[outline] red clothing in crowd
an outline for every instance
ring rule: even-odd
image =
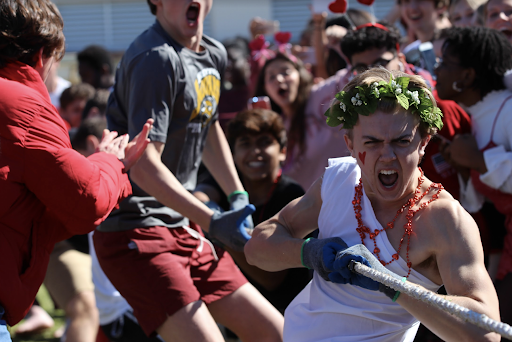
[[[422,162],[422,168],[426,175],[431,181],[442,184],[445,188],[455,199],[459,199],[460,193],[457,171],[443,159],[439,151],[439,144],[435,139],[427,145],[425,152],[425,157]],[[471,121],[469,116],[456,102],[449,100],[442,100],[438,98],[436,89],[433,93],[439,107],[443,114],[443,128],[437,133],[441,136],[451,141],[455,135],[462,134],[471,133]]]
[[[431,75],[425,70],[416,67],[410,64],[406,64],[405,72],[409,74],[414,74],[422,76],[430,87],[438,106],[443,114],[443,128],[437,133],[441,136],[451,141],[455,135],[460,134],[471,133],[471,121],[469,116],[456,102],[449,100],[441,100],[438,96],[435,87],[436,84]],[[444,160],[439,151],[439,142],[434,139],[427,146],[421,166],[427,178],[436,183],[441,183],[444,187],[455,199],[459,199],[460,195],[460,191],[457,172],[453,167]]]
[[[83,234],[93,230],[123,198],[131,194],[131,188],[127,175],[123,173],[123,163],[113,154],[97,153],[87,158],[72,150],[65,124],[52,104],[46,88],[38,72],[30,66],[17,62],[0,69],[0,303],[6,311],[4,318],[9,325],[14,325],[22,319],[30,307],[44,278],[50,254],[55,243],[76,234]]]

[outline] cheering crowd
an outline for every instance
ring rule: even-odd
[[[511,325],[512,319],[512,0],[398,0],[390,13],[374,13],[371,0],[367,11],[346,8],[346,0],[334,0],[328,8],[334,13],[313,13],[299,38],[278,30],[276,22],[255,18],[248,24],[251,38],[234,37],[221,42],[203,34],[203,22],[214,0],[146,0],[155,21],[131,43],[115,71],[109,51],[92,44],[76,54],[81,83],[72,84],[56,74],[64,52],[63,20],[56,5],[49,0],[7,0],[0,3],[0,317],[0,342],[11,341],[11,333],[30,335],[52,326],[53,320],[34,300],[43,282],[55,303],[66,313],[67,321],[62,342],[125,341],[499,341],[500,337],[352,271],[350,263],[356,261],[403,281],[439,293],[447,300]]]

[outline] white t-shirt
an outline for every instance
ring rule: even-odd
[[[472,125],[472,133],[476,140],[479,149],[483,149],[490,143],[492,134],[492,140],[497,146],[488,149],[484,151],[484,158],[487,169],[485,174],[480,175],[480,180],[491,188],[498,189],[506,193],[512,193],[512,97],[506,101],[512,95],[512,90],[508,90],[493,91],[485,96],[482,100],[470,107],[462,107],[471,115]],[[478,211],[481,207],[484,201],[484,197],[475,191],[470,179],[466,185],[459,176],[459,182],[461,186],[461,196],[460,201],[464,208],[470,212]],[[495,120],[502,105],[500,116]]]
[[[297,342],[315,341],[344,342],[370,341],[381,342],[413,341],[420,322],[398,304],[394,303],[382,293],[347,284],[338,284],[326,281],[315,272],[313,279],[299,295],[294,299],[285,312],[284,341]],[[361,243],[360,237],[356,230],[358,226],[352,204],[356,186],[359,182],[361,172],[355,159],[351,157],[329,159],[329,165],[324,174],[321,192],[323,202],[318,221],[319,229],[319,238],[340,237],[350,246]],[[363,193],[362,204],[362,220],[372,230],[383,229],[375,215],[370,202],[365,193]],[[387,238],[387,234],[383,232],[376,237],[377,245],[380,249],[382,260],[390,260],[396,252]],[[416,271],[412,270],[408,280],[436,292],[440,287]],[[406,261],[401,258],[385,267],[402,277],[408,273]],[[368,237],[364,244],[373,246],[373,242]]]

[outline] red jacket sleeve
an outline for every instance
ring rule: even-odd
[[[97,153],[85,158],[77,152],[71,149],[67,135],[60,126],[48,121],[41,117],[40,122],[33,125],[34,129],[26,135],[23,160],[25,161],[24,170],[24,180],[27,187],[66,227],[71,234],[84,234],[92,230],[108,216],[121,200],[131,194],[131,186],[127,176],[123,171],[124,165],[114,155],[105,153]]]

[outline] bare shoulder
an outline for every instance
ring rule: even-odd
[[[457,250],[458,248],[465,249],[469,248],[468,252],[474,248],[481,248],[480,236],[478,227],[471,215],[463,208],[459,202],[455,199],[446,191],[441,191],[437,200],[433,201],[421,216],[422,226],[427,226],[430,234],[437,249],[446,249]]]

